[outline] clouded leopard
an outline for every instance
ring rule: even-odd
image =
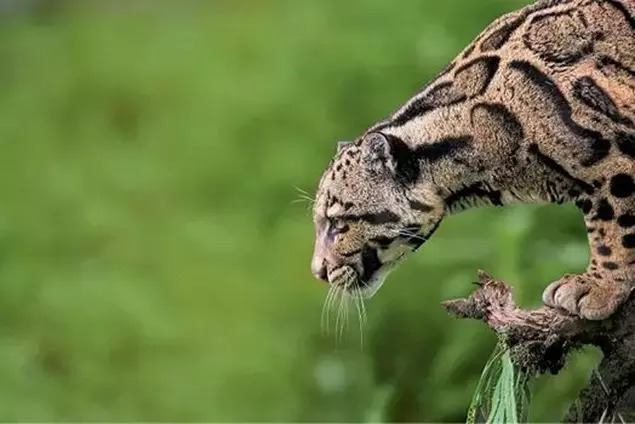
[[[542,0],[495,20],[432,81],[386,119],[370,127],[354,142],[338,144],[338,151],[321,178],[314,203],[315,245],[311,268],[315,276],[345,291],[372,296],[395,265],[429,239],[444,217],[469,207],[487,204],[500,206],[517,203],[574,202],[584,215],[591,253],[590,263],[584,273],[566,275],[546,287],[542,301],[588,319],[606,319],[627,297],[635,285],[635,0]]]

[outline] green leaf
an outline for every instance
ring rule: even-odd
[[[471,404],[468,410],[466,422],[472,424],[477,422],[496,423],[509,423],[528,422],[531,394],[529,387],[531,376],[522,372],[515,367],[505,340],[501,339],[484,368]]]

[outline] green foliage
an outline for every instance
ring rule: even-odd
[[[486,364],[476,389],[472,402],[468,411],[467,424],[473,424],[477,422],[494,423],[511,423],[528,422],[530,408],[531,394],[529,384],[532,377],[525,374],[514,366],[509,350],[506,346],[504,340],[500,340],[494,352]]]
[[[341,344],[320,333],[320,312],[327,288],[314,282],[309,270],[313,231],[306,205],[296,203],[296,186],[311,193],[338,140],[352,138],[395,108],[442,68],[493,18],[524,3],[519,0],[481,2],[402,0],[266,0],[121,2],[87,1],[3,2],[0,18],[0,204],[0,419],[7,421],[463,421],[480,372],[496,340],[480,323],[451,320],[439,305],[442,300],[469,294],[477,267],[513,284],[518,298],[527,305],[539,304],[541,289],[564,273],[583,270],[587,260],[584,226],[575,207],[523,207],[475,210],[448,219],[421,251],[396,271],[376,297],[369,301],[363,349],[355,325],[351,325]],[[561,376],[538,379],[532,407],[532,420],[557,421],[586,378],[594,357],[582,355]]]

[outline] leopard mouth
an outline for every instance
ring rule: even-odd
[[[345,286],[345,290],[351,295],[360,296],[367,299],[373,297],[379,290],[385,281],[390,272],[396,268],[405,258],[408,254],[404,253],[391,261],[382,264],[381,267],[372,273],[368,279],[361,279],[356,272],[356,279]]]
[[[439,220],[426,235],[418,235],[410,237],[408,240],[411,250],[400,254],[394,259],[383,263],[375,270],[367,275],[361,275],[356,273],[357,278],[354,284],[350,284],[345,287],[348,292],[356,295],[360,295],[364,298],[370,298],[378,292],[390,272],[396,268],[402,262],[403,262],[409,253],[417,251],[430,237],[439,227],[440,222]]]
[[[433,228],[425,235],[409,236],[408,241],[409,249],[392,259],[382,263],[379,259],[377,250],[369,247],[364,248],[361,253],[362,271],[360,271],[351,266],[344,266],[334,271],[334,275],[329,275],[329,280],[331,284],[343,290],[353,296],[365,298],[367,299],[373,297],[379,290],[385,281],[390,272],[397,267],[400,263],[404,261],[408,254],[416,251],[426,242],[439,226],[438,221]]]

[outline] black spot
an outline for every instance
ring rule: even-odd
[[[507,41],[511,36],[516,29],[524,22],[526,16],[521,16],[507,23],[500,28],[494,31],[482,41],[481,46],[481,51],[485,52],[498,49],[502,47]]]
[[[428,162],[435,162],[469,146],[472,142],[472,136],[462,136],[464,137],[451,138],[447,138],[420,145],[414,151],[415,155],[419,158]]]
[[[612,251],[611,252],[611,248],[605,245],[600,245],[597,249],[597,251],[600,255],[605,256],[610,256]]]
[[[342,165],[340,164],[339,163],[336,167],[336,171],[339,171],[337,172],[341,171]]]
[[[462,56],[463,58],[467,58],[474,50],[475,46],[474,44],[470,44],[465,50]]]
[[[491,56],[481,56],[468,62],[457,68],[456,73],[457,74],[463,73],[467,70],[472,69],[476,66],[483,66],[489,70],[486,73],[487,78],[484,79],[488,80],[496,71],[498,67],[500,60],[498,56],[493,55]],[[487,87],[481,87],[481,90],[483,90]]]
[[[333,241],[338,235],[347,233],[350,229],[349,225],[345,224],[338,226],[331,220],[329,220],[328,223],[326,231],[327,237],[330,241]]]
[[[334,195],[333,195],[329,192],[327,195],[327,207],[329,208],[335,204],[336,203],[342,203],[338,197]]]
[[[599,273],[595,272],[597,273],[593,273],[592,276],[597,279],[601,279],[602,277]]]
[[[447,81],[430,86],[439,79],[437,78],[423,89],[424,94],[414,100],[406,107],[402,113],[394,116],[391,123],[384,126],[401,126],[413,119],[439,107],[448,106],[459,103],[482,94],[487,88],[498,68],[500,59],[497,57],[480,57],[467,63],[456,70],[455,74],[454,81]],[[472,72],[482,77],[470,84],[466,84],[471,91],[466,92],[461,89],[456,87],[456,80],[463,78],[470,78]]]
[[[586,139],[589,145],[591,152],[588,158],[582,161],[583,166],[591,166],[603,159],[609,154],[610,148],[610,142],[602,137],[601,133],[584,127],[573,120],[571,106],[556,84],[545,74],[529,62],[523,61],[511,61],[509,67],[520,72],[534,84],[550,101],[555,107],[558,115],[568,129],[573,135]]]
[[[578,18],[585,28],[587,28],[589,25],[587,20],[582,10],[578,10],[577,12],[577,16]],[[599,38],[603,37],[603,35],[599,33],[594,35]]]
[[[596,68],[602,70],[604,75],[617,73],[629,77],[635,76],[635,71],[627,67],[622,63],[613,59],[609,56],[603,55],[597,59]]]
[[[596,216],[592,219],[598,219],[604,221],[611,221],[614,217],[614,211],[612,207],[606,199],[602,199],[598,204]]]
[[[590,157],[580,163],[586,167],[594,165],[598,162],[604,159],[610,153],[611,144],[609,140],[602,138],[594,140],[591,141],[591,153]]]
[[[488,194],[488,198],[493,205],[498,206],[503,206],[503,204],[501,198],[502,195],[500,191],[491,191],[489,195]]]
[[[617,263],[613,262],[605,262],[602,264],[605,269],[614,270],[618,269],[619,267]]]
[[[601,237],[605,237],[606,233],[605,235],[605,231],[604,228],[600,228],[598,232]]]
[[[593,206],[592,200],[588,199],[583,199],[585,200],[579,200],[575,202],[575,204],[584,214],[588,214],[591,210]]]
[[[465,94],[455,89],[452,81],[446,81],[440,83],[435,86],[431,87],[422,99],[423,100],[425,99],[428,106],[430,110],[440,106],[447,106],[465,100],[466,98]]]
[[[635,235],[633,232],[622,237],[622,245],[626,248],[634,248],[635,246]]]
[[[587,233],[589,233],[589,234],[594,232],[595,230],[595,228],[593,227],[586,227]]]
[[[464,199],[474,197],[487,199],[492,204],[496,206],[503,206],[501,199],[501,191],[493,191],[487,190],[480,181],[479,183],[475,183],[461,189],[449,195],[445,200],[447,208],[451,208],[456,203]]]
[[[485,92],[497,71],[500,63],[500,58],[496,56],[481,56],[466,63],[460,67],[455,71],[454,82],[462,85],[464,89],[467,89],[467,98],[473,98]]]
[[[618,223],[621,227],[626,228],[631,227],[635,225],[635,215],[629,214],[626,214],[619,216],[617,220]]]
[[[394,126],[402,126],[414,118],[421,116],[434,109],[443,106],[447,106],[467,100],[465,94],[455,89],[452,82],[443,82],[427,90],[429,91],[410,103],[402,113],[395,117],[391,123],[383,127]]]
[[[392,212],[387,210],[376,213],[360,214],[361,215],[351,214],[347,214],[336,217],[341,220],[350,221],[363,221],[368,223],[372,225],[380,225],[390,223],[395,223],[400,221],[399,216]]]
[[[470,112],[470,119],[473,126],[474,124],[474,113],[480,109],[484,110],[491,116],[495,118],[501,130],[505,131],[508,137],[519,142],[524,139],[524,131],[517,117],[504,105],[497,103],[479,103],[474,106]]]
[[[607,0],[608,4],[609,3],[617,9],[622,14],[629,24],[632,29],[635,30],[635,19],[631,13],[629,13],[629,11],[627,7],[618,1],[614,0]],[[627,4],[631,4],[629,3],[627,2]]]
[[[618,132],[616,136],[616,140],[619,150],[624,154],[631,157],[631,158],[635,158],[635,133],[630,133]]]
[[[635,190],[635,184],[632,177],[629,175],[621,173],[616,175],[611,178],[610,185],[610,191],[613,196],[620,198],[625,198],[631,196]]]
[[[383,248],[387,248],[388,247],[394,242],[395,238],[388,237],[384,236],[379,236],[369,240],[378,244]]]
[[[343,205],[344,210],[348,210],[352,208],[354,205],[354,203],[350,202],[344,202]]]
[[[350,257],[354,256],[358,254],[363,250],[360,249],[356,249],[358,250],[354,250],[347,252],[340,252],[339,254],[342,256],[346,257]]]
[[[431,212],[434,208],[431,206],[427,204],[414,200],[409,200],[409,204],[411,208],[425,213]]]
[[[541,152],[538,147],[536,143],[531,143],[528,148],[528,152],[534,154],[540,162],[557,173],[563,176],[572,181],[583,190],[586,194],[592,194],[594,191],[593,187],[589,184],[579,179],[575,178],[570,174],[559,164],[555,160]]]
[[[396,136],[382,133],[390,145],[390,153],[396,165],[396,176],[398,180],[405,184],[412,184],[418,180],[420,173],[420,166],[416,156],[414,153],[405,142]]]
[[[362,256],[361,256],[363,272],[361,278],[361,284],[366,285],[372,277],[375,272],[380,268],[382,264],[379,259],[378,255],[377,250],[367,246],[362,249]]]
[[[616,105],[607,93],[601,88],[597,84],[592,78],[585,76],[573,82],[572,86],[574,96],[587,106],[596,111],[610,118],[612,121],[626,125],[632,125],[632,121],[628,118],[621,115]]]
[[[346,167],[350,166],[350,161],[349,159],[345,159],[345,166],[348,166]]]
[[[576,31],[574,26],[567,25],[565,20],[568,18],[575,19],[572,10],[566,10],[542,14],[533,18],[528,29],[523,36],[523,40],[526,47],[540,56],[543,60],[564,65],[569,65],[574,64],[593,51],[593,41],[587,30]],[[566,34],[562,34],[558,32],[558,27],[571,29]]]

